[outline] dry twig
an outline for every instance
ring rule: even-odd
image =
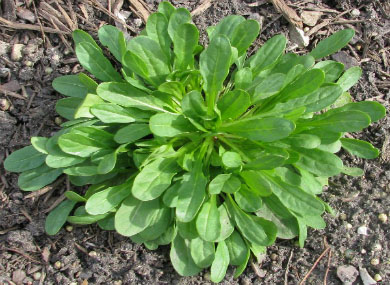
[[[19,94],[15,92],[11,91],[9,91],[5,89],[0,85],[0,93],[4,94],[5,96],[9,96],[24,100],[26,100],[26,98]]]
[[[44,263],[33,258],[27,254],[22,251],[18,249],[5,247],[2,247],[1,250],[9,251],[14,252],[21,255],[27,259],[35,263],[40,264],[44,264]]]
[[[325,249],[317,259],[314,263],[313,265],[309,271],[305,276],[301,282],[300,281],[299,285],[303,285],[306,281],[307,279],[318,264],[321,260],[326,254],[330,249],[330,248],[328,245]]]
[[[130,4],[131,4],[130,7],[132,11],[136,14],[142,19],[145,24],[150,14],[150,12],[146,4],[141,0],[129,0]]]
[[[326,270],[324,278],[324,285],[327,285],[327,279],[330,268],[330,263],[332,254],[332,250],[330,248],[328,256],[328,261]]]
[[[12,22],[0,17],[0,26],[2,26],[10,29],[19,30],[24,30],[41,31],[41,27],[38,25],[27,24],[17,23]],[[43,31],[47,33],[65,34],[69,34],[70,33],[66,32],[60,30],[47,27],[42,27]]]
[[[284,284],[287,285],[288,285],[288,277],[289,267],[293,256],[294,250],[292,249],[290,253],[290,254],[286,267],[286,269],[284,277]]]
[[[194,10],[191,13],[192,16],[196,16],[201,14],[206,10],[212,5],[212,0],[203,0],[199,6]]]

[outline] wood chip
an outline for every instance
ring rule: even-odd
[[[141,0],[129,0],[130,4],[131,4],[130,6],[133,12],[137,14],[143,21],[145,24],[150,14],[150,12],[146,4]]]
[[[199,6],[194,10],[191,13],[192,16],[196,16],[201,14],[206,10],[212,5],[212,0],[203,0]]]
[[[35,23],[36,19],[36,18],[33,12],[32,12],[28,9],[21,7],[17,7],[16,9],[16,13],[18,17],[24,20],[26,20],[32,23],[32,24]]]
[[[41,31],[41,27],[38,25],[27,24],[17,23],[12,22],[0,17],[0,26],[2,26],[10,29],[19,30],[24,30]],[[42,27],[43,31],[47,33],[66,34],[68,34],[68,32],[65,32],[60,30],[47,27]]]
[[[287,21],[288,21],[295,26],[296,26],[302,29],[303,28],[303,24],[301,19],[297,14],[294,9],[290,8],[283,0],[270,0],[274,6],[276,10],[284,16]]]

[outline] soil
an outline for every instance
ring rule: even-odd
[[[17,188],[17,174],[5,172],[1,165],[0,172],[0,284],[211,284],[207,270],[194,277],[181,277],[174,270],[169,261],[169,247],[161,247],[155,251],[148,250],[113,232],[103,231],[94,225],[85,227],[68,226],[52,237],[45,234],[44,223],[48,210],[66,189],[65,180],[60,180],[47,193],[31,198]],[[353,158],[344,152],[340,154],[347,165],[361,167],[366,171],[364,177],[351,177],[343,175],[334,178],[322,196],[335,210],[336,216],[326,215],[327,227],[323,230],[309,230],[308,239],[303,249],[296,246],[296,241],[278,240],[274,246],[268,248],[266,257],[260,262],[254,261],[237,280],[232,278],[234,269],[230,268],[222,284],[298,284],[308,272],[326,247],[330,247],[331,256],[325,255],[307,278],[307,284],[333,284],[343,284],[337,275],[337,269],[344,265],[351,265],[356,269],[365,268],[373,278],[376,273],[382,277],[382,284],[390,284],[390,224],[379,220],[378,215],[383,213],[389,216],[390,202],[390,119],[389,114],[386,118],[353,136],[370,142],[382,151],[379,158],[372,160]],[[54,111],[55,102],[62,97],[51,88],[51,81],[59,75],[78,73],[81,69],[70,46],[71,40],[69,35],[60,36],[56,33],[45,33],[44,41],[40,31],[14,30],[0,26],[0,80],[1,84],[0,105],[0,163],[9,153],[28,144],[31,136],[49,136],[58,129],[59,118]],[[300,53],[311,49],[318,40],[344,27],[354,27],[356,35],[349,46],[334,57],[348,65],[360,65],[364,72],[360,82],[350,90],[355,101],[374,100],[384,104],[389,112],[390,86],[390,5],[389,1],[337,0],[316,0],[311,1],[286,1],[299,15],[303,11],[319,10],[323,13],[317,25],[325,19],[332,19],[343,13],[338,21],[349,21],[339,24],[326,25],[310,36],[310,45],[306,48],[298,48],[290,42],[288,49]],[[216,23],[226,15],[237,14],[258,20],[263,24],[262,32],[255,44],[256,48],[273,35],[282,33],[288,36],[288,22],[266,1],[215,0],[210,7],[194,18],[203,35],[201,41],[206,42],[205,28]],[[92,33],[96,39],[96,28],[105,23],[115,24],[113,20],[104,12],[97,8],[99,3],[105,7],[107,1],[66,1],[62,5],[66,11],[70,11],[67,2],[77,15],[78,27]],[[44,26],[53,27],[52,23],[45,20],[41,12],[42,4],[36,3],[37,14],[32,1],[18,1],[8,0],[2,2],[1,16],[15,23],[26,23],[39,24],[36,19],[37,15]],[[126,22],[134,30],[129,34],[133,36],[144,27],[135,13],[131,13]],[[184,1],[172,1],[176,7],[186,7],[191,11],[199,6],[199,1]],[[11,55],[14,44],[23,44],[23,53]],[[155,11],[159,1],[145,0],[151,11]],[[58,29],[65,30],[67,22],[58,15],[63,24],[57,22]],[[358,234],[358,227],[368,227],[367,235]],[[121,11],[131,11],[126,0]],[[358,276],[354,284],[364,284]],[[55,1],[47,1],[48,5],[56,7]],[[19,7],[16,14],[12,6]],[[88,22],[83,22],[83,18],[88,17]]]

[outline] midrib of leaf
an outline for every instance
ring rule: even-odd
[[[108,77],[114,80],[116,79],[112,77],[113,76],[109,74],[106,70],[106,69],[109,70],[111,68],[108,66],[105,67],[107,68],[105,69],[103,69],[99,62],[95,58],[90,56],[88,52],[88,54],[89,60],[95,63],[94,65],[97,66],[101,73],[103,73]],[[102,53],[101,55],[104,57],[104,56]],[[84,50],[86,50],[85,47]],[[98,51],[96,48],[95,49]]]

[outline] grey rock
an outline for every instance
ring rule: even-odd
[[[331,56],[333,60],[338,61],[344,64],[345,68],[345,69],[349,69],[351,67],[360,65],[359,64],[359,62],[353,57],[349,55],[344,51],[341,51]]]
[[[337,268],[337,274],[338,278],[342,281],[344,285],[352,285],[352,284],[356,279],[359,274],[358,270],[354,267],[350,265],[342,265]]]
[[[361,267],[359,267],[360,276],[364,285],[373,285],[378,283],[369,275],[369,274],[365,268]]]
[[[36,250],[36,246],[34,244],[34,240],[32,235],[29,231],[21,230],[13,231],[9,232],[7,236],[7,240],[9,243],[17,245],[18,247],[22,247],[26,251],[32,252]]]

